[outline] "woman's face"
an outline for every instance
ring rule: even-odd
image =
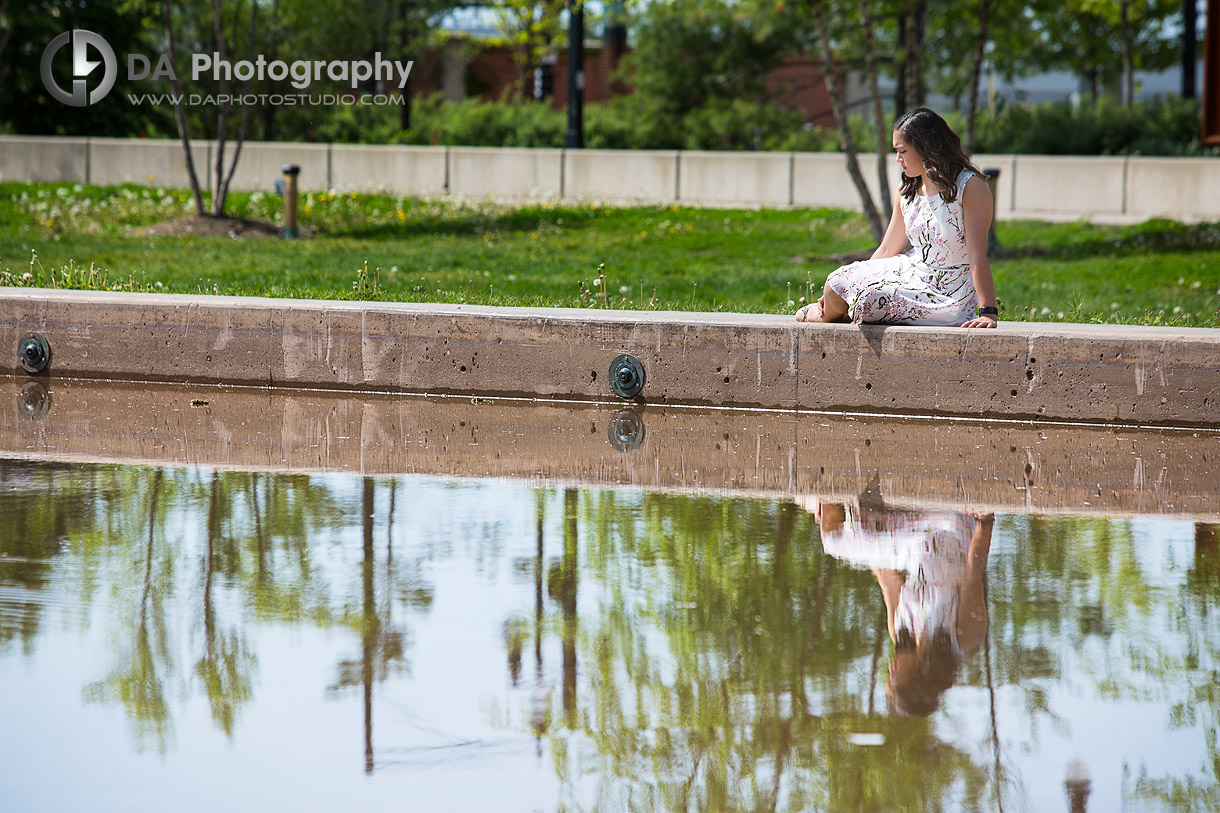
[[[921,156],[905,139],[900,132],[896,131],[893,134],[893,144],[896,154],[896,159],[904,175],[912,178],[924,175],[924,164]]]

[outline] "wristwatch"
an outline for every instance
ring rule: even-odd
[[[992,315],[998,317],[999,311],[997,307],[979,307],[977,310],[977,316],[986,315]]]

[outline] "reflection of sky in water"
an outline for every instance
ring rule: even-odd
[[[234,498],[219,535],[240,540],[213,571],[210,602],[205,594],[210,470],[167,470],[153,565],[153,595],[145,614],[165,704],[164,734],[132,717],[123,699],[148,687],[121,685],[139,636],[151,470],[110,468],[47,473],[28,468],[0,484],[0,502],[99,476],[115,478],[90,541],[65,533],[39,587],[14,583],[17,536],[0,536],[0,612],[0,786],[5,810],[207,808],[515,810],[678,806],[677,779],[693,776],[692,808],[706,802],[709,765],[684,762],[681,744],[709,735],[728,753],[729,805],[753,806],[778,788],[780,810],[854,797],[825,795],[830,770],[893,780],[896,794],[910,777],[893,768],[895,743],[933,737],[959,751],[974,768],[948,768],[933,792],[950,810],[966,799],[968,779],[988,783],[979,802],[992,810],[995,756],[986,665],[991,664],[1005,810],[1065,810],[1064,768],[1071,759],[1084,759],[1093,777],[1090,811],[1149,806],[1133,797],[1141,774],[1195,781],[1204,807],[1220,798],[1204,733],[1220,719],[1220,708],[1201,692],[1216,671],[1220,632],[1183,585],[1195,559],[1195,525],[1181,521],[997,517],[988,563],[991,621],[989,651],[972,655],[929,722],[896,722],[886,714],[884,687],[891,644],[877,622],[881,591],[869,572],[826,565],[811,516],[788,502],[585,490],[577,496],[576,605],[564,626],[565,498],[562,489],[544,492],[542,618],[536,617],[537,489],[520,483],[407,478],[375,480],[372,576],[365,581],[360,478],[335,475],[289,479],[259,475],[256,494],[328,504],[309,521],[307,545],[264,513],[268,578],[257,580],[248,474],[221,474]],[[233,701],[231,737],[225,735],[197,664],[206,652],[244,652],[246,695]],[[389,654],[371,667],[372,772],[366,775],[363,653],[374,638]],[[1049,606],[1017,624],[1023,596],[1096,602],[1100,619]],[[820,595],[833,618],[815,644],[791,621],[813,616]],[[805,708],[825,719],[793,727],[796,742],[785,741],[774,726]],[[887,731],[886,747],[844,745],[852,731]],[[1044,652],[1052,669],[1020,680],[1027,652]],[[575,708],[565,709],[564,664],[576,662]],[[509,679],[510,638],[520,653],[518,684]],[[33,613],[39,626],[24,640],[13,631]],[[774,530],[786,521],[792,534],[782,554]],[[695,700],[673,687],[694,674]],[[1108,561],[1111,573],[1080,568]],[[864,714],[871,690],[877,715]],[[375,615],[377,639],[363,623]],[[718,717],[720,693],[730,708]]]

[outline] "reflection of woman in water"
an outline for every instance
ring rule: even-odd
[[[889,633],[895,647],[887,682],[887,702],[892,711],[903,716],[927,716],[937,708],[941,695],[954,683],[960,663],[982,645],[988,620],[983,585],[994,517],[944,512],[920,512],[815,503],[814,511],[821,527],[824,551],[855,566],[869,568],[876,577],[884,597]]]

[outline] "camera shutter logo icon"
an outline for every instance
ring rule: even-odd
[[[41,78],[49,94],[60,103],[80,108],[98,102],[106,96],[114,86],[117,76],[117,61],[113,50],[103,37],[92,31],[75,29],[56,36],[44,50],[41,60]],[[57,55],[71,41],[73,83],[71,92],[65,92],[57,83],[52,74],[52,63]],[[101,83],[90,92],[87,79],[100,64],[104,66]],[[90,60],[90,46],[101,55],[101,62]]]

